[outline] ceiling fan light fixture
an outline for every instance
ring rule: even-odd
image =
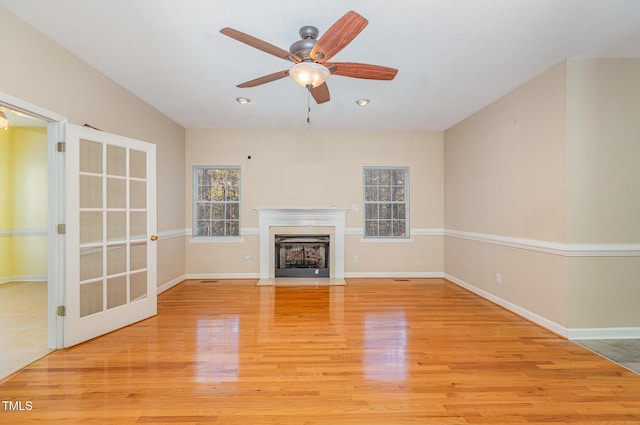
[[[363,107],[364,107],[371,103],[371,100],[369,99],[359,99],[355,102],[358,106]]]
[[[0,111],[0,128],[5,129],[5,131],[8,127],[8,120],[4,112]]]
[[[328,79],[330,72],[325,66],[314,62],[301,62],[291,66],[289,69],[289,75],[300,85],[307,88],[311,85],[311,88],[317,87],[322,84]]]
[[[240,105],[245,105],[250,103],[251,101],[251,99],[246,97],[236,97],[235,101],[236,100]]]

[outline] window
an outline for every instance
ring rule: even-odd
[[[364,236],[374,238],[389,238],[408,237],[409,233],[408,212],[408,168],[372,167],[365,167],[363,171],[364,187]]]
[[[207,237],[239,236],[240,232],[239,214],[240,208],[240,167],[194,167],[194,206],[193,235]]]

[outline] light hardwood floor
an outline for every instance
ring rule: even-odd
[[[186,281],[159,296],[157,316],[72,348],[55,352],[0,383],[0,398],[30,406],[32,410],[0,411],[0,423],[124,423],[307,424],[368,424],[630,424],[640,424],[640,376],[441,279],[350,279],[346,287],[259,287],[251,280],[209,282]]]
[[[47,347],[47,282],[8,282],[0,286],[0,379],[6,377],[45,355],[51,351]]]

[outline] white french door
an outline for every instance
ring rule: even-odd
[[[66,125],[66,178],[66,233],[64,346],[68,347],[155,315],[157,310],[156,162],[156,145],[71,124]]]

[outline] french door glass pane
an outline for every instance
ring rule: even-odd
[[[130,214],[130,235],[131,239],[138,239],[146,237],[147,227],[147,216],[146,212],[142,211],[131,211]]]
[[[86,283],[80,285],[80,317],[84,317],[101,311],[103,310],[103,281],[97,281],[95,282]]]
[[[144,269],[146,269],[147,265],[147,245],[146,241],[141,243],[132,243],[130,249],[130,270],[133,271]]]
[[[130,169],[129,176],[132,178],[139,178],[143,179],[146,178],[146,153],[141,151],[131,150],[130,153]]]
[[[102,212],[88,211],[80,212],[80,244],[98,243],[102,242],[103,234],[103,221]]]
[[[124,241],[126,238],[126,212],[122,211],[107,211],[107,242]]]
[[[146,298],[147,294],[147,275],[146,270],[145,272],[133,273],[130,276],[130,299],[132,302],[141,299]]]
[[[146,182],[144,181],[130,180],[130,204],[131,208],[140,209],[146,208]]]
[[[110,145],[107,145],[106,149],[107,155],[107,174],[113,176],[119,176],[123,177],[126,176],[126,149],[122,147]]]
[[[103,159],[102,150],[102,145],[101,143],[84,140],[80,140],[80,160],[79,168],[80,172],[102,174]]]
[[[100,176],[80,175],[80,208],[102,208],[103,195],[102,184],[103,180]]]
[[[107,249],[107,275],[121,274],[127,271],[126,249],[126,245],[118,245],[114,246],[109,246]]]
[[[83,281],[94,279],[103,276],[103,251],[102,247],[95,247],[93,248],[81,248],[80,253],[80,280]]]
[[[119,208],[121,209],[126,208],[126,180],[119,178],[107,178],[107,208]]]
[[[147,153],[119,146],[81,140],[80,145],[80,279],[80,308],[82,317],[124,305],[132,300],[147,298],[147,259],[148,251],[147,240]]]
[[[127,289],[126,276],[120,276],[115,278],[111,278],[107,280],[107,309],[109,309],[123,305],[127,303]]]

